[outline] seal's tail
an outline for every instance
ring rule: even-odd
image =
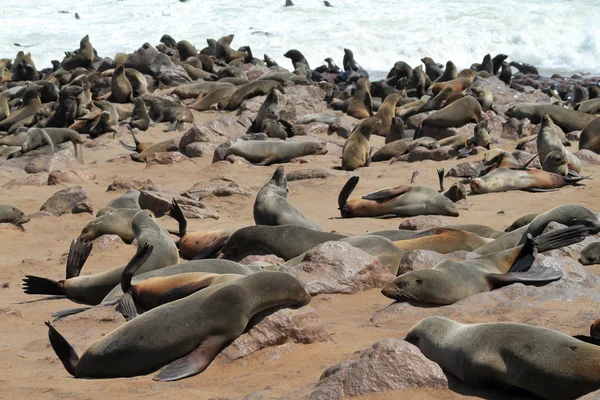
[[[75,371],[75,367],[79,360],[79,357],[74,349],[58,331],[53,327],[49,321],[44,322],[49,329],[48,334],[51,346],[55,352],[65,368],[71,375],[76,376]]]
[[[184,237],[187,232],[187,221],[184,215],[182,210],[177,201],[173,198],[171,209],[170,207],[169,215],[177,221],[179,225],[179,232],[177,233],[170,231],[169,232],[174,234],[180,237]]]
[[[26,276],[23,280],[23,289],[26,294],[30,294],[34,295],[38,294],[57,295],[64,295],[63,281],[56,281],[49,279],[30,275],[26,275]]]

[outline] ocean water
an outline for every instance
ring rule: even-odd
[[[200,49],[206,46],[206,38],[215,38],[234,33],[233,48],[249,44],[256,58],[266,53],[285,67],[291,67],[291,62],[282,55],[291,48],[301,50],[313,69],[322,64],[324,58],[331,57],[341,66],[344,46],[353,50],[356,60],[375,77],[383,76],[397,60],[403,60],[416,67],[422,57],[428,56],[443,64],[450,58],[460,69],[480,61],[486,53],[509,55],[509,59],[534,64],[544,73],[600,73],[600,0],[496,0],[492,1],[438,0],[407,1],[403,0],[329,0],[334,7],[324,7],[322,0],[294,0],[294,7],[283,7],[285,0],[189,0],[184,3],[174,0],[55,0],[44,2],[37,0],[4,0],[2,6],[3,15],[0,39],[0,58],[13,58],[21,48],[13,44],[18,43],[27,47],[39,69],[50,66],[51,59],[61,60],[65,51],[77,49],[80,38],[87,34],[101,57],[112,56],[118,52],[132,52],[146,42],[156,45],[165,32],[178,40],[187,39]],[[75,19],[76,11],[81,18]]]

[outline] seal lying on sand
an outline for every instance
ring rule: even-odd
[[[400,186],[387,188],[371,193],[360,198],[348,199],[358,183],[359,177],[355,176],[350,178],[340,192],[338,199],[338,204],[342,217],[346,218],[355,217],[374,217],[388,215],[403,217],[408,217],[420,215],[439,215],[458,216],[459,214],[453,202],[434,189],[421,186]]]
[[[321,143],[311,142],[270,141],[247,140],[243,140],[235,143],[227,150],[226,156],[233,155],[241,156],[250,162],[263,166],[270,165],[276,163],[283,163],[288,162],[292,159],[314,154],[324,155],[328,152]]]
[[[30,221],[21,210],[11,205],[0,205],[0,223],[9,223],[24,231],[23,224]]]
[[[574,185],[586,178],[581,176],[573,177],[564,176],[542,170],[526,169],[498,168],[482,177],[477,178],[470,180],[471,191],[478,194],[487,193],[500,192],[512,190],[524,190],[537,192],[542,191],[552,191],[568,185]]]
[[[524,324],[502,322],[473,324],[462,324],[442,317],[432,316],[417,323],[406,335],[405,340],[417,346],[425,356],[438,364],[446,371],[450,372],[466,383],[478,386],[490,385],[504,387],[516,387],[524,389],[544,399],[574,399],[600,388],[600,347],[585,343],[572,337],[556,331]]]

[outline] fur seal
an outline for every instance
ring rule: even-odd
[[[413,140],[409,138],[399,139],[387,144],[379,149],[372,155],[371,160],[374,162],[384,161],[396,158],[401,155],[405,154],[409,145]]]
[[[92,241],[101,236],[106,234],[111,235],[118,235],[125,243],[130,244],[135,238],[132,226],[132,221],[135,216],[141,209],[134,209],[124,208],[122,209],[114,209],[107,213],[97,217],[86,225],[82,230],[78,238],[80,240],[87,242]]]
[[[492,106],[493,100],[493,96],[491,92],[487,89],[482,87],[471,87],[470,90],[475,94],[475,98],[479,101],[483,112],[485,112],[491,109],[493,110]]]
[[[38,111],[41,107],[41,102],[39,94],[40,86],[36,85],[29,85],[25,91],[22,98],[23,104],[19,110],[13,113],[7,118],[1,121],[0,122],[0,131],[9,131],[12,126],[32,118]]]
[[[369,140],[372,134],[377,130],[381,123],[381,121],[375,117],[365,119],[356,126],[350,136],[346,141],[342,150],[342,169],[351,171],[361,167],[369,166],[370,162],[370,158],[372,150],[369,146]]]
[[[592,151],[596,153],[600,153],[600,117],[594,119],[585,126],[582,131],[580,135],[579,142],[579,149],[584,149]]]
[[[583,265],[600,264],[600,241],[596,241],[591,243],[587,245],[581,250],[579,259],[578,261]]]
[[[115,198],[109,202],[102,208],[97,212],[96,217],[104,215],[111,212],[116,209],[130,209],[141,210],[139,203],[140,191],[135,189],[130,189],[120,196]]]
[[[0,223],[9,223],[15,226],[22,231],[26,230],[21,226],[31,220],[20,210],[12,205],[0,204]]]
[[[507,85],[509,85],[512,77],[512,71],[510,66],[505,62],[503,62],[501,71],[498,77],[499,79]]]
[[[65,60],[61,65],[61,68],[67,71],[71,71],[81,67],[86,68],[91,68],[94,58],[94,49],[92,45],[89,40],[89,36],[87,35],[80,40],[80,46],[78,52]]]
[[[414,301],[439,305],[448,305],[476,294],[493,290],[495,288],[515,283],[532,284],[547,283],[560,279],[563,271],[540,267],[534,268],[532,265],[538,253],[562,247],[579,242],[588,234],[587,228],[578,225],[539,236],[534,239],[530,233],[524,244],[502,251],[485,255],[459,262],[452,261],[448,259],[442,261],[429,270],[421,270],[408,272],[398,277],[391,283],[382,289],[382,294],[391,299],[406,301]]]
[[[550,104],[528,103],[520,103],[510,107],[506,112],[507,116],[519,119],[528,118],[532,123],[536,124],[541,122],[545,113],[553,120],[553,122],[566,132],[576,131],[584,129],[586,125],[596,118],[596,116],[577,111],[567,109],[561,106]]]
[[[581,161],[566,149],[557,135],[553,121],[548,114],[544,114],[539,132],[536,141],[539,158],[544,170],[562,175],[567,175],[569,170],[579,173],[581,170]],[[564,168],[561,170],[553,167],[557,163],[552,163],[552,159],[548,158],[549,154],[557,152],[560,157],[567,162],[562,165],[568,165],[568,168]]]
[[[478,123],[483,118],[481,105],[476,99],[470,96],[465,97],[456,101],[440,110],[434,112],[426,117],[422,122],[422,126],[432,125],[443,128],[456,127],[460,127],[470,122]]]
[[[371,117],[373,114],[372,98],[370,92],[370,83],[368,78],[360,78],[356,84],[356,89],[346,109],[348,115],[358,119],[363,119]]]
[[[571,177],[560,175],[542,170],[526,169],[497,168],[482,177],[472,179],[470,182],[471,192],[479,194],[508,191],[511,190],[524,190],[537,192],[542,191],[551,191],[567,185],[574,185],[586,178],[581,176],[575,177]]]
[[[141,97],[134,98],[134,106],[129,124],[132,128],[136,128],[142,131],[146,131],[150,127],[151,121],[146,108],[144,101]]]
[[[254,221],[258,225],[295,225],[304,227],[315,230],[322,230],[319,226],[312,222],[288,202],[287,197],[288,191],[286,178],[283,166],[279,166],[274,173],[268,182],[258,191],[253,208]]]
[[[228,105],[229,99],[231,96],[238,89],[234,86],[223,86],[215,89],[196,101],[188,105],[188,108],[198,111],[205,111],[210,109],[213,104],[218,104],[217,108],[221,109]]]
[[[27,130],[26,138],[21,146],[21,153],[26,153],[33,150],[46,145],[50,146],[50,154],[54,154],[54,144],[52,140],[46,131],[42,129],[33,127]]]
[[[120,64],[114,71],[112,75],[111,82],[111,91],[113,100],[118,103],[129,103],[133,101],[133,90],[132,86],[125,73],[124,65]]]
[[[295,136],[295,130],[292,124],[280,118],[275,108],[268,108],[263,119],[261,132],[265,133],[268,137],[272,138],[276,138],[281,140],[285,140],[289,137]]]
[[[194,119],[193,115],[188,108],[168,99],[150,94],[142,95],[143,100],[150,110],[148,114],[153,121],[157,123],[166,122],[173,122],[167,130],[168,131],[176,130],[182,122],[193,123]]]
[[[149,373],[170,364],[153,379],[163,381],[172,381],[195,375],[207,368],[219,352],[243,333],[250,319],[259,312],[278,306],[302,306],[308,304],[311,298],[298,280],[289,274],[277,272],[257,272],[241,279],[198,292],[179,300],[154,309],[129,322],[95,342],[79,357],[65,339],[48,322],[50,343],[69,373],[76,377],[102,378],[135,376]],[[171,332],[167,341],[164,335],[166,331]]]
[[[419,348],[424,355],[466,383],[477,386],[519,387],[545,399],[574,399],[600,388],[600,371],[598,371],[598,360],[600,356],[600,348],[559,332],[548,329],[523,324],[503,322],[472,324],[463,324],[441,317],[433,316],[424,319],[411,328],[404,339]]]
[[[421,63],[422,61],[425,66],[425,72],[426,74],[432,82],[441,77],[443,73],[441,67],[442,69],[442,65],[435,62],[432,58],[428,57],[423,57],[425,58],[421,58]]]
[[[443,227],[438,228],[434,228],[422,231],[410,238],[394,241],[394,244],[399,248],[405,251],[423,249],[437,252],[441,254],[445,254],[460,250],[469,251],[473,251],[494,239],[484,238],[474,233],[458,229]]]
[[[401,118],[397,117],[392,118],[390,129],[385,139],[385,143],[388,144],[401,139],[407,137],[411,138],[409,131],[405,133],[404,126],[404,122]]]
[[[279,82],[268,80],[257,80],[238,87],[229,99],[228,108],[231,109],[235,109],[239,108],[242,102],[247,99],[269,93],[273,89],[277,89],[284,94],[283,86]]]
[[[490,54],[489,53],[484,56],[484,57],[480,65],[477,69],[478,72],[484,71],[489,73],[490,74],[494,74],[493,69],[494,67],[492,59]]]
[[[377,135],[385,137],[389,132],[392,125],[392,120],[395,116],[396,105],[401,96],[399,93],[394,93],[387,96],[377,111],[376,117],[380,122],[378,128],[373,132]]]
[[[539,73],[536,67],[530,64],[519,62],[513,61],[508,64],[513,67],[514,67],[520,72],[524,74],[532,74],[539,75]]]
[[[228,148],[226,156],[235,155],[242,157],[252,163],[263,166],[279,163],[283,163],[288,162],[292,159],[309,155],[322,155],[328,153],[322,144],[314,142],[267,141],[247,140],[249,141],[238,141]]]
[[[446,101],[454,91],[451,87],[446,87],[438,93],[435,97],[431,98],[417,110],[416,114],[430,111],[436,111],[441,109]]]
[[[350,178],[340,192],[338,199],[338,204],[342,217],[346,218],[357,217],[374,217],[388,215],[393,215],[399,217],[410,217],[420,215],[439,215],[458,216],[459,214],[453,202],[432,188],[417,186],[401,186],[386,188],[361,197],[348,200],[359,181],[359,177],[355,176]]]
[[[71,299],[88,304],[99,304],[102,300],[121,280],[121,276],[125,267],[114,268],[108,271],[91,275],[79,276],[81,270],[91,250],[91,245],[79,240],[72,243],[67,264],[67,270],[66,279],[59,281],[28,275],[24,280],[24,291],[28,294],[41,294],[64,295]],[[178,263],[179,259],[176,246],[166,230],[156,222],[149,211],[143,210],[137,213],[132,221],[132,229],[138,244],[138,252],[147,244],[154,245],[154,252],[137,272],[142,273]]]
[[[575,110],[578,111],[594,115],[595,114],[599,114],[600,112],[600,98],[595,98],[593,99],[581,102],[576,105]]]
[[[330,128],[331,131],[336,131],[341,126],[342,122],[339,116],[334,114],[324,113],[317,113],[315,114],[308,114],[301,117],[297,119],[296,124],[308,124],[312,122],[317,122],[327,124]]]
[[[287,261],[311,249],[317,245],[329,241],[335,241],[345,237],[342,235],[333,233],[318,231],[300,226],[290,225],[269,226],[265,225],[257,225],[241,228],[232,234],[221,252],[222,258],[234,261],[238,261],[249,255],[273,254]]]
[[[461,92],[471,86],[474,79],[475,71],[469,70],[463,70],[457,76],[457,78],[443,82],[439,80],[434,84],[430,86],[429,90],[435,95],[444,89],[448,87],[452,88],[454,92]]]
[[[458,71],[455,65],[452,61],[448,60],[446,64],[443,74],[436,80],[435,79],[435,83],[440,83],[447,82],[458,78]]]
[[[528,214],[524,216],[519,218],[513,222],[510,226],[505,229],[505,232],[511,232],[526,225],[527,225],[532,222],[535,217],[539,214]]]

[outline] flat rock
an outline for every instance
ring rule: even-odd
[[[75,161],[71,158],[64,155],[60,153],[56,153],[52,155],[43,155],[35,157],[34,159],[27,163],[24,169],[26,173],[33,174],[43,172],[50,172],[58,170],[63,170],[68,169],[74,165]]]
[[[279,95],[278,107],[279,117],[287,121],[295,121],[300,117],[304,115],[324,112],[326,108],[325,97],[326,93],[323,89],[317,86],[295,85],[286,87],[285,94]]]
[[[478,161],[468,161],[459,164],[449,169],[447,173],[446,172],[446,177],[457,177],[462,178],[475,177],[479,176],[481,163]]]
[[[108,186],[107,191],[113,191],[135,189],[140,191],[143,190],[157,190],[156,186],[151,179],[138,180],[118,177],[119,178],[114,179],[112,183]]]
[[[187,157],[178,151],[171,152],[159,152],[150,154],[147,158],[147,166],[156,165],[165,165],[179,163],[183,161],[188,160],[188,157]]]
[[[93,246],[91,254],[102,252],[110,250],[112,251],[117,249],[121,245],[126,244],[122,240],[118,235],[103,235],[93,241]]]
[[[182,210],[185,217],[188,218],[201,218],[199,219],[209,218],[218,219],[218,212],[199,201],[186,197],[176,195],[172,195],[164,192],[150,191],[140,191],[139,204],[141,208],[151,210],[156,216],[158,218],[168,213],[170,210],[173,199],[176,199]]]
[[[248,330],[220,353],[229,361],[232,361],[249,355],[266,347],[277,346],[290,342],[306,344],[332,341],[317,313],[314,309],[307,305],[298,309],[282,308],[274,312],[267,310],[255,316],[250,322]]]
[[[294,171],[287,173],[286,176],[288,182],[293,181],[311,179],[325,179],[334,175],[327,170],[323,168],[313,168],[311,169],[306,169]]]
[[[448,381],[443,371],[439,365],[425,357],[416,346],[402,340],[391,338],[387,338],[375,343],[369,348],[361,352],[359,358],[344,362],[326,369],[323,373],[315,389],[308,398],[312,400],[330,399],[334,400],[363,395],[375,392],[382,392],[415,388],[430,388],[441,389],[448,388]]]
[[[520,127],[522,122],[513,117],[507,119],[505,123],[503,124],[502,129],[500,136],[502,138],[512,140],[517,140],[519,137]]]
[[[575,153],[575,157],[576,155],[581,161],[583,166],[592,165],[599,165],[600,163],[600,155],[597,154],[592,151],[585,149],[581,149]]]
[[[22,178],[13,179],[8,182],[1,187],[5,188],[10,189],[10,188],[24,186],[33,186],[37,187],[41,186],[46,185],[47,181],[44,176],[38,175],[29,175]]]
[[[208,197],[227,197],[237,195],[248,197],[254,192],[247,187],[238,185],[237,183],[227,179],[216,178],[209,181],[204,181],[196,183],[193,187],[183,193],[182,196],[195,200],[201,200]]]
[[[524,165],[533,158],[535,154],[530,153],[525,151],[517,150],[511,153],[516,160],[522,165]],[[536,157],[529,165],[530,168],[536,168],[541,169],[541,165],[539,159],[539,157]]]
[[[256,263],[266,264],[273,265],[280,265],[285,263],[285,260],[277,256],[272,254],[266,255],[250,255],[245,257],[239,261],[240,264],[245,265]]]
[[[444,226],[456,223],[456,221],[452,220],[447,217],[431,215],[423,215],[420,216],[409,218],[401,222],[398,229],[405,230],[419,230],[431,228]]]
[[[44,203],[40,209],[40,211],[46,211],[55,216],[59,216],[68,213],[93,213],[91,201],[86,190],[79,186],[74,186],[59,191],[54,194]]]
[[[63,183],[82,183],[87,182],[96,178],[95,174],[86,171],[73,169],[68,169],[66,170],[57,170],[50,172],[48,177],[47,184],[50,185],[55,185]]]
[[[300,263],[293,266],[282,266],[281,270],[294,276],[300,280],[311,295],[326,293],[344,293],[348,294],[383,286],[394,279],[394,275],[376,258],[346,242],[330,241],[319,245],[306,252]]]

